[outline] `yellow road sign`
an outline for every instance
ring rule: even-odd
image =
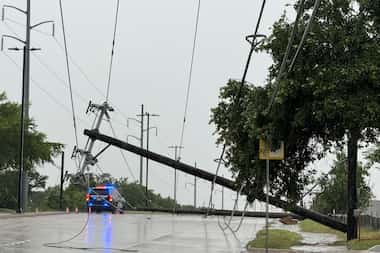
[[[274,149],[272,148],[270,143],[262,139],[260,139],[259,146],[259,159],[264,160],[284,160],[284,142],[280,142],[280,146],[278,149]]]

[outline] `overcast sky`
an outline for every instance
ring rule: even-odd
[[[158,136],[151,134],[151,150],[170,156],[175,154],[167,146],[179,144],[191,54],[196,11],[198,0],[179,1],[175,0],[154,1],[150,0],[131,1],[121,0],[112,80],[109,101],[118,109],[110,115],[118,137],[125,140],[127,134],[139,136],[139,126],[131,121],[128,129],[125,120],[139,113],[142,103],[148,112],[160,114],[160,118],[152,118],[151,125],[158,127]],[[261,1],[202,0],[200,18],[198,40],[184,143],[185,148],[182,152],[182,161],[191,164],[195,163],[213,173],[216,167],[214,160],[219,154],[220,148],[215,145],[214,127],[209,125],[210,109],[217,105],[219,89],[231,78],[241,78],[249,47],[244,39],[246,35],[253,33]],[[93,115],[85,113],[89,100],[98,103],[104,102],[112,40],[116,1],[86,0],[63,0],[69,52],[71,58],[72,82],[74,91],[75,109],[78,120],[80,147],[84,146],[86,138],[81,132],[92,125]],[[43,48],[31,55],[31,116],[35,119],[39,129],[48,135],[49,140],[65,143],[66,167],[71,173],[77,170],[70,156],[75,143],[66,71],[58,1],[32,0],[32,23],[47,20],[57,21],[55,38],[49,37],[50,26],[42,26],[32,33],[32,46]],[[6,51],[0,54],[0,89],[5,91],[11,100],[20,102],[22,77],[21,73],[22,53]],[[99,164],[102,169],[116,177],[139,178],[139,157],[129,153],[125,153],[134,176],[127,169],[118,150],[112,148],[102,155]],[[173,196],[173,170],[150,161],[149,187],[165,196]],[[267,3],[260,33],[270,34],[269,28],[282,14],[291,0],[275,0]],[[248,76],[248,81],[257,85],[263,85],[267,75],[267,69],[271,62],[270,56],[255,54]],[[24,36],[24,27],[25,17],[10,9],[6,14],[6,21],[0,24],[0,33]],[[192,177],[179,173],[178,198],[181,203],[192,204],[193,187],[186,183],[194,181]],[[200,180],[199,187],[198,205],[207,204],[210,183]],[[49,175],[49,185],[58,184],[59,171],[51,165],[39,169],[41,173]],[[24,9],[26,0],[0,0],[0,4],[11,4]],[[233,192],[225,191],[226,207],[232,207]],[[330,159],[314,165],[321,170],[328,170]],[[104,121],[100,132],[111,134],[109,124]],[[5,48],[17,45],[14,41],[6,40]],[[220,208],[220,193],[216,191],[216,206]],[[221,174],[227,177],[231,175],[224,167]],[[102,148],[105,144],[97,143],[96,150]],[[377,177],[377,172],[373,171],[372,183]],[[131,139],[137,146],[138,141]],[[292,10],[288,9],[291,17]],[[14,64],[8,57],[19,65]]]

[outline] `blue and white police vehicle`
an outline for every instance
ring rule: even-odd
[[[88,209],[91,209],[91,211],[99,212],[104,211],[118,212],[122,212],[125,206],[126,201],[113,184],[106,184],[97,186],[93,187],[90,187],[86,195],[86,201]]]

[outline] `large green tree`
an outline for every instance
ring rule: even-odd
[[[300,193],[307,182],[306,166],[316,159],[320,159],[335,146],[341,147],[347,145],[348,155],[348,184],[349,188],[348,197],[348,240],[356,237],[356,221],[353,214],[357,201],[356,179],[358,143],[374,142],[380,127],[380,56],[379,31],[376,27],[375,16],[368,4],[376,5],[375,1],[322,0],[312,27],[293,69],[278,84],[279,89],[271,112],[267,114],[266,109],[275,88],[274,84],[277,77],[293,25],[285,15],[273,26],[272,33],[261,48],[271,55],[274,63],[270,68],[269,83],[264,87],[255,87],[245,84],[238,117],[233,117],[232,101],[236,95],[236,82],[231,81],[222,90],[218,107],[213,109],[212,122],[216,124],[219,141],[227,144],[227,157],[233,170],[240,181],[248,181],[252,187],[251,192],[260,192],[263,188],[263,163],[258,160],[258,138],[266,138],[274,140],[284,140],[286,144],[286,159],[282,162],[273,163],[274,167],[271,171],[272,193],[287,197],[298,202]],[[295,44],[299,43],[301,37],[310,18],[310,9],[315,1],[305,0],[305,13],[301,17],[296,34]],[[296,51],[295,45],[291,49],[291,56]]]
[[[19,153],[20,147],[19,143],[20,135],[20,122],[21,108],[19,104],[9,101],[4,93],[0,93],[0,181],[0,206],[10,208],[15,208],[17,201],[17,177],[19,166]],[[48,142],[45,134],[37,130],[37,126],[32,119],[26,125],[24,160],[24,169],[30,179],[29,189],[41,188],[45,187],[47,177],[39,174],[36,170],[37,167],[47,163],[52,163],[54,158],[61,150],[64,145]]]
[[[321,191],[313,198],[313,203],[312,208],[325,214],[337,213],[338,214],[345,214],[347,207],[347,196],[346,192],[347,188],[347,156],[343,153],[337,153],[336,159],[329,173],[318,182]],[[369,175],[368,168],[361,163],[357,165],[358,171],[357,181],[358,189],[358,207],[362,209],[368,207],[369,202],[373,196],[371,190],[366,181]]]

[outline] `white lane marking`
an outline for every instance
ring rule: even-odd
[[[31,240],[26,240],[22,241],[16,241],[8,243],[2,244],[0,244],[0,247],[9,247],[21,245],[31,242]]]

